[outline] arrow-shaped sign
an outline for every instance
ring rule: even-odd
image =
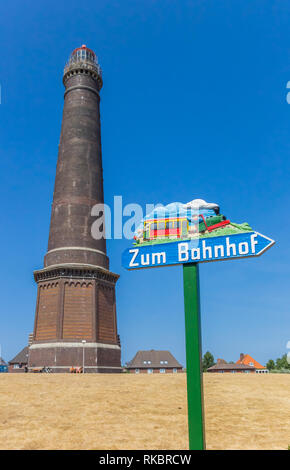
[[[200,450],[205,448],[205,443],[202,382],[203,378],[201,366],[202,361],[201,350],[200,315],[199,284],[199,262],[206,262],[259,256],[274,244],[274,240],[251,229],[247,223],[241,224],[233,224],[224,216],[219,214],[219,205],[209,204],[202,200],[194,200],[189,204],[204,210],[189,219],[187,212],[177,219],[176,214],[172,214],[171,205],[167,206],[166,214],[156,214],[152,217],[146,218],[142,226],[136,233],[134,245],[123,252],[122,261],[123,267],[130,270],[183,264],[186,346],[186,363],[187,377],[189,448],[193,450]],[[176,237],[181,234],[189,237],[170,240],[170,235]],[[212,236],[215,231],[224,235]],[[169,236],[164,243],[164,235]]]
[[[143,245],[136,245],[124,251],[122,259],[122,265],[127,269],[137,269],[153,267],[159,267],[171,265],[202,262],[218,261],[219,260],[245,258],[255,256],[259,256],[273,245],[275,241],[266,236],[254,231],[250,231],[239,234],[235,234],[224,236],[190,239],[164,243],[158,243]]]

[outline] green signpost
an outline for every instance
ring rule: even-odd
[[[205,438],[203,408],[203,381],[202,364],[201,341],[200,303],[199,292],[199,268],[197,263],[183,265],[184,300],[185,316],[186,357],[187,385],[188,409],[189,450],[201,450],[205,448]]]
[[[272,239],[253,230],[247,223],[237,224],[232,222],[219,212],[219,205],[196,199],[186,204],[174,203],[162,208],[158,208],[145,217],[141,225],[137,230],[133,247],[124,251],[122,263],[125,268],[131,270],[153,267],[157,267],[181,264],[183,268],[186,350],[188,412],[189,450],[200,450],[205,449],[205,438],[203,408],[203,383],[199,286],[199,263],[229,259],[236,259],[260,256],[275,243]]]

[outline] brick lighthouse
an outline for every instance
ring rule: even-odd
[[[33,338],[29,351],[29,368],[46,366],[52,368],[54,372],[68,372],[71,366],[85,366],[85,372],[121,372],[120,356],[121,352],[119,338],[117,332],[115,286],[119,276],[110,271],[105,238],[96,241],[91,235],[91,226],[95,219],[90,213],[94,204],[104,204],[100,120],[100,91],[102,87],[102,74],[95,53],[83,45],[73,51],[64,70],[63,81],[65,87],[63,115],[55,182],[47,253],[44,258],[44,268],[33,272],[38,289]]]

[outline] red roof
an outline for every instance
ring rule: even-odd
[[[86,45],[82,45],[81,47],[77,48],[74,50],[73,51],[71,55],[75,54],[78,50],[82,50],[84,49],[92,53],[94,57],[95,55],[95,54],[93,50],[88,48]]]
[[[255,367],[257,369],[265,369],[265,367],[263,366],[249,355],[250,354],[241,354],[241,355],[240,359],[235,363],[238,364],[251,365]]]

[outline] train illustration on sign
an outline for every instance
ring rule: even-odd
[[[153,211],[146,215],[137,229],[134,238],[135,244],[143,244],[164,243],[181,239],[204,238],[222,235],[229,235],[238,233],[251,231],[252,229],[247,223],[237,224],[230,221],[225,215],[221,214],[219,205],[214,203],[208,203],[201,199],[195,199],[185,204],[179,203],[171,203],[166,206],[156,207]]]

